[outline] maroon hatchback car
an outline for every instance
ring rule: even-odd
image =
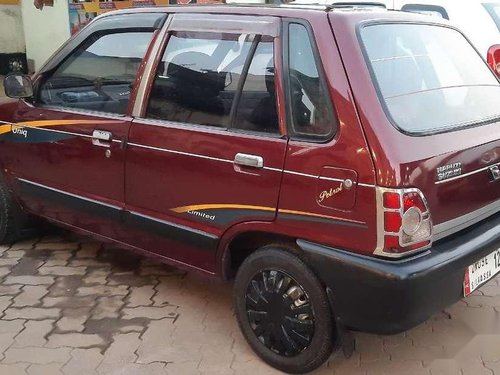
[[[116,242],[167,262],[234,280],[235,313],[245,338],[258,355],[274,367],[289,372],[309,372],[326,361],[346,329],[391,334],[409,329],[478,288],[500,271],[500,84],[494,73],[458,29],[423,16],[394,12],[315,6],[197,6],[118,11],[101,16],[65,44],[33,78],[13,74],[4,81],[9,98],[0,104],[0,164],[0,240],[5,243],[17,240],[34,217]]]

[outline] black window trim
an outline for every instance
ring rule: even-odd
[[[313,29],[309,22],[303,19],[297,18],[284,18],[282,24],[283,46],[282,44],[283,52],[282,68],[284,94],[286,110],[286,116],[287,132],[290,139],[296,141],[304,141],[314,143],[327,143],[336,137],[339,131],[339,124],[338,115],[334,106],[327,83],[326,76],[320,56],[319,51],[314,35]],[[290,55],[289,46],[289,30],[291,24],[297,24],[302,26],[306,29],[312,49],[316,67],[319,77],[320,84],[322,89],[326,94],[327,110],[332,121],[332,125],[330,133],[326,135],[302,134],[298,134],[294,131],[292,103],[290,96],[291,85],[290,82],[290,68],[289,59]]]
[[[408,136],[415,137],[423,137],[432,135],[449,133],[468,129],[499,122],[500,118],[496,118],[479,121],[459,126],[453,126],[436,130],[431,130],[419,132],[411,132],[400,127],[393,118],[384,99],[374,71],[368,55],[366,47],[361,34],[363,29],[370,26],[381,25],[401,24],[406,25],[421,25],[434,26],[451,29],[461,34],[475,51],[482,59],[484,64],[491,72],[495,76],[491,69],[478,50],[471,42],[468,37],[457,28],[451,25],[447,24],[429,21],[390,20],[370,20],[366,21],[361,21],[356,27],[356,34],[363,56],[366,65],[374,88],[385,115],[391,125],[401,133]],[[500,84],[500,78],[497,79]]]
[[[417,10],[420,9],[423,11],[435,12],[439,13],[442,17],[443,19],[450,20],[448,13],[445,8],[441,6],[428,4],[414,3],[409,3],[402,6],[400,10],[410,13],[414,13],[423,14]],[[417,8],[419,9],[409,9],[413,7]]]
[[[147,112],[151,98],[151,94],[161,61],[169,44],[172,34],[179,31],[175,29],[171,29],[170,25],[159,52],[159,59],[152,68],[151,72],[153,72],[151,84],[146,97],[145,110],[143,114],[139,119],[151,125],[167,127],[170,126],[177,126],[194,131],[198,129],[209,130],[216,130],[222,133],[226,132],[237,133],[254,136],[258,136],[266,138],[285,139],[287,134],[283,133],[279,121],[277,125],[277,132],[271,133],[260,131],[240,129],[233,126],[237,116],[239,102],[245,85],[247,76],[249,71],[259,44],[264,36],[272,38],[273,48],[273,61],[275,61],[276,55],[276,41],[280,36],[275,37],[265,34],[247,34],[253,36],[252,44],[245,61],[230,112],[230,120],[228,126],[218,126],[177,121],[162,119],[149,118]],[[275,73],[274,78],[276,82],[280,77]],[[223,33],[214,29],[211,33]],[[275,94],[278,99],[279,95],[277,90]],[[277,110],[279,115],[278,100],[277,101]]]

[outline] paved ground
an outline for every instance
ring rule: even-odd
[[[231,304],[231,285],[192,273],[185,273],[118,248],[94,242],[86,238],[63,234],[14,244],[10,247],[0,247],[0,374],[183,374],[271,374],[277,372],[265,365],[249,350],[236,325]],[[496,279],[470,298],[433,317],[430,321],[404,334],[388,338],[356,333],[357,349],[349,360],[336,353],[316,374],[468,374],[475,375],[500,373],[500,279]]]

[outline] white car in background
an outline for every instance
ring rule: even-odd
[[[399,10],[419,13],[448,20],[465,34],[482,55],[490,64],[500,77],[500,0],[385,0],[355,1],[343,0],[339,1],[333,0],[296,0],[289,2],[293,4],[313,4],[357,6],[362,7],[376,7],[385,8],[389,10]],[[492,46],[497,46],[497,48],[492,49]],[[251,1],[260,1],[258,0],[248,0]]]

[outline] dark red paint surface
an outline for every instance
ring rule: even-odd
[[[168,260],[214,273],[221,272],[222,259],[230,241],[244,232],[267,232],[311,241],[368,255],[372,254],[377,243],[376,222],[375,185],[387,187],[416,187],[422,190],[429,203],[435,225],[457,217],[500,199],[500,186],[490,182],[486,174],[479,174],[451,183],[435,186],[435,171],[438,166],[460,161],[465,173],[500,161],[500,123],[450,133],[420,137],[406,136],[391,125],[380,104],[356,36],[356,25],[366,19],[391,19],[422,20],[419,16],[371,12],[335,12],[273,7],[217,7],[209,6],[138,10],[132,12],[193,12],[276,16],[302,19],[311,23],[339,125],[338,132],[330,142],[322,143],[288,140],[286,136],[286,113],[282,79],[276,81],[282,138],[230,132],[213,128],[154,122],[131,117],[138,84],[132,92],[128,116],[113,118],[38,107],[23,101],[9,100],[0,105],[0,120],[14,123],[27,121],[77,119],[104,121],[95,124],[57,126],[58,130],[76,134],[73,138],[55,142],[29,144],[1,142],[0,162],[9,182],[18,193],[16,178],[22,178],[160,220],[215,235],[220,238],[217,252],[211,252],[135,228],[125,227],[105,217],[84,214],[62,204],[53,204],[18,194],[26,209],[50,219],[154,253]],[[185,213],[173,212],[173,208],[207,204],[228,204],[272,208],[267,213],[259,210],[247,211],[236,219],[222,225]],[[320,179],[315,176],[354,180],[357,184],[338,203],[318,202],[319,193],[338,187],[338,183]],[[242,168],[231,163],[237,152],[263,156],[265,166],[276,170]],[[110,159],[104,156],[105,149],[93,145],[90,136],[95,129],[110,131],[119,142],[112,143]],[[291,219],[286,213],[292,211],[306,212],[338,219],[337,224]],[[283,75],[281,53],[276,54],[276,77]],[[275,41],[275,51],[281,51],[283,41],[279,36]],[[136,80],[151,79],[143,76],[144,62]],[[169,150],[169,152],[139,147],[132,144]],[[151,48],[144,61],[160,57],[151,56]]]

